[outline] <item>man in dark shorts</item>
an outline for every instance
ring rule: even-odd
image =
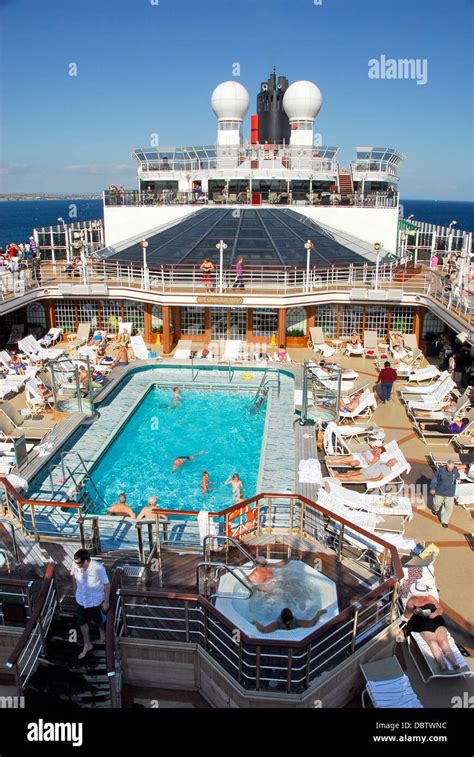
[[[76,602],[77,620],[83,637],[84,647],[78,658],[82,660],[93,647],[90,638],[89,624],[94,623],[99,627],[101,642],[105,642],[105,634],[103,626],[102,611],[107,612],[109,608],[110,585],[106,571],[103,565],[91,560],[90,552],[84,548],[75,552],[73,565],[71,571]]]

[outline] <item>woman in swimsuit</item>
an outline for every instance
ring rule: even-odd
[[[200,269],[203,273],[202,280],[207,292],[209,293],[212,292],[212,274],[215,268],[212,262],[206,257],[200,267]]]
[[[446,661],[447,659],[455,671],[460,668],[448,641],[446,624],[442,615],[442,609],[438,600],[431,595],[411,596],[407,603],[404,615],[408,620],[407,628],[408,632],[418,632],[427,643],[441,671],[444,672],[448,670]]]

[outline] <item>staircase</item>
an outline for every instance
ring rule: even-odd
[[[339,172],[339,191],[342,197],[354,194],[354,188],[353,184],[352,175],[350,171],[341,169]]]
[[[29,683],[26,693],[28,707],[44,704],[46,696],[49,707],[72,708],[112,708],[110,684],[107,674],[105,644],[100,642],[98,630],[91,628],[91,638],[94,648],[82,661],[77,658],[81,650],[82,638],[78,629],[73,608],[67,606],[60,609],[53,619],[46,640],[47,654],[38,657],[38,666]],[[77,634],[78,643],[69,640],[73,631]]]

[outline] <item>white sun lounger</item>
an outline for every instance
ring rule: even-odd
[[[356,510],[362,510],[384,516],[396,515],[401,516],[410,521],[413,514],[412,504],[408,497],[390,495],[391,501],[390,507],[385,506],[385,499],[384,495],[362,493],[350,489],[344,486],[344,482],[327,476],[323,481],[325,489],[336,499],[344,501],[346,505]]]
[[[365,709],[365,697],[367,694],[375,708],[424,708],[414,691],[408,677],[403,671],[397,658],[393,655],[392,657],[361,664],[360,667],[366,681],[366,685],[361,696],[362,705]]]
[[[345,354],[349,357],[353,355],[360,356],[364,355],[364,348],[360,342],[356,345],[352,345],[348,340],[345,350]]]
[[[146,360],[150,359],[149,355],[149,351],[144,341],[143,336],[137,335],[130,338],[130,343],[131,347],[136,359],[141,360]],[[158,356],[154,359],[159,359]]]
[[[17,344],[23,336],[24,332],[24,324],[16,324],[12,325],[9,337],[7,343],[8,346]]]
[[[20,387],[17,383],[9,382],[6,380],[0,380],[0,399],[2,400],[12,394],[18,394]]]
[[[389,483],[397,485],[399,491],[402,487],[404,482],[401,478],[402,474],[407,473],[412,469],[398,445],[395,439],[385,445],[385,451],[381,454],[380,462],[386,462],[391,459],[396,459],[396,464],[385,477],[377,481],[364,479],[362,474],[360,480],[354,477],[344,482],[340,479],[342,483],[349,485],[360,485],[365,486],[367,492],[377,490],[381,491]],[[329,472],[333,473],[332,468]],[[363,474],[363,468],[360,473]]]
[[[241,340],[226,340],[224,352],[222,358],[223,361],[238,361],[241,347]]]
[[[456,503],[462,507],[467,511],[470,511],[474,509],[474,483],[458,483],[456,486],[455,499]]]
[[[449,373],[446,371],[440,374],[438,370],[438,377],[436,381],[429,385],[421,387],[417,386],[417,387],[404,386],[400,388],[401,393],[427,395],[435,391],[450,377]],[[420,370],[424,370],[424,368]]]
[[[412,399],[402,398],[408,409],[439,409],[438,406],[443,405],[446,399],[456,386],[455,382],[449,377],[434,391],[429,394],[419,395]]]
[[[449,645],[454,655],[457,662],[460,666],[459,670],[454,670],[448,659],[444,657],[448,670],[444,672],[440,670],[438,665],[428,644],[423,638],[421,633],[411,632],[408,637],[408,649],[418,671],[425,684],[435,678],[451,678],[461,676],[471,676],[472,673],[449,631],[447,633]],[[420,661],[412,645],[416,645],[423,659],[424,665],[420,665]]]
[[[4,365],[9,370],[8,377],[7,377],[9,381],[14,377],[18,376],[13,368],[10,367],[11,356],[7,350],[2,350],[4,351],[0,351],[0,363]],[[18,378],[24,378],[30,376],[35,376],[39,372],[40,368],[35,366],[27,366],[25,369],[25,375]]]
[[[173,358],[176,360],[187,360],[191,358],[192,340],[179,340],[174,353]]]
[[[72,333],[67,336],[68,342],[73,346],[79,347],[80,346],[87,343],[89,339],[91,327],[91,322],[83,322],[78,325],[77,333]]]
[[[361,396],[358,406],[353,412],[348,412],[341,409],[339,413],[340,422],[342,423],[346,420],[351,420],[355,418],[362,417],[371,418],[373,410],[375,409],[377,405],[375,395],[372,391],[366,389]]]
[[[47,333],[42,339],[38,340],[38,342],[41,346],[46,348],[54,344],[61,339],[62,333],[62,328],[55,327],[51,327]]]
[[[310,327],[310,337],[313,349],[314,352],[318,352],[322,353],[324,357],[329,357],[335,354],[335,348],[330,346],[325,343],[325,337],[321,327]]]
[[[49,348],[43,348],[31,334],[18,342],[18,346],[31,360],[36,361],[54,360],[59,358],[64,354],[64,350]]]
[[[438,367],[433,365],[428,365],[418,369],[411,369],[406,377],[407,381],[417,383],[434,379],[439,377],[441,374]],[[414,391],[414,389],[410,387],[406,387],[406,391]],[[397,369],[397,373],[400,371]]]

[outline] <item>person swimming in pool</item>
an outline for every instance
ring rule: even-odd
[[[238,473],[235,473],[225,481],[225,485],[231,485],[232,489],[234,502],[240,501],[244,488],[242,481],[241,481]]]
[[[283,608],[280,614],[280,618],[265,625],[256,620],[251,621],[261,633],[270,633],[277,630],[293,630],[302,627],[309,628],[317,624],[321,616],[327,612],[326,608],[317,611],[313,618],[305,620],[295,618],[290,608]]]
[[[175,386],[173,389],[172,402],[173,406],[176,406],[180,404],[182,399],[183,399],[182,394],[181,396],[179,387]]]
[[[190,456],[177,456],[174,460],[172,469],[172,473],[175,474],[178,468],[182,467],[185,463],[193,460],[197,457],[204,454],[208,454],[207,451],[201,451]]]
[[[207,494],[212,489],[216,487],[213,484],[210,480],[208,471],[203,471],[202,477],[201,480],[201,488],[202,492]]]

